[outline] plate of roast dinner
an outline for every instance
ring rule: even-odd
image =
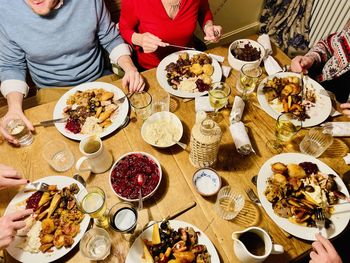
[[[350,204],[348,201],[349,193],[341,178],[336,173],[336,172],[323,162],[311,156],[298,153],[284,153],[275,156],[266,161],[261,168],[258,175],[257,186],[259,198],[263,207],[267,213],[276,224],[287,232],[297,237],[307,240],[315,240],[315,235],[319,230],[316,225],[316,210],[322,209],[326,218],[324,228],[322,228],[321,233],[328,238],[332,238],[340,234],[346,227],[350,219]]]
[[[17,231],[14,241],[10,245],[7,250],[10,255],[17,260],[23,262],[52,262],[64,256],[77,245],[88,227],[90,221],[90,217],[84,214],[78,209],[75,196],[79,191],[86,191],[83,185],[71,178],[64,176],[49,176],[38,180],[35,182],[43,182],[49,185],[47,192],[31,190],[25,188],[14,197],[9,204],[4,215],[28,208],[34,209],[34,214],[25,219],[26,225],[25,227]]]
[[[168,221],[165,221],[158,225],[157,223],[143,231],[137,238],[131,247],[127,256],[125,263],[144,262],[206,262],[219,263],[220,261],[216,249],[208,237],[198,228],[186,222],[177,220],[172,220]]]
[[[102,138],[108,135],[120,127],[124,122],[129,110],[129,104],[127,98],[120,103],[117,99],[125,97],[125,95],[122,90],[111,84],[102,82],[92,82],[79,85],[71,89],[64,94],[55,105],[53,116],[53,119],[66,118],[67,120],[61,123],[54,123],[60,133],[69,138],[75,140],[80,140],[89,135],[97,135]]]
[[[327,119],[332,110],[331,100],[325,89],[317,82],[308,76],[303,77],[303,83],[302,83],[300,74],[289,72],[280,72],[265,78],[258,87],[257,92],[257,98],[263,110],[276,120],[281,113],[288,112],[295,114],[303,123],[302,126],[307,127],[318,125]]]
[[[199,51],[193,51],[181,51],[170,54],[161,61],[157,68],[156,76],[161,87],[172,95],[184,98],[193,98],[207,94],[212,83],[221,81],[222,75],[222,70],[220,64],[214,59],[207,54]]]

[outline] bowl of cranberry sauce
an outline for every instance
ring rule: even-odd
[[[160,164],[156,158],[149,154],[144,152],[130,152],[120,157],[114,164],[111,170],[109,178],[110,185],[115,194],[120,198],[126,201],[139,201],[139,191],[141,186],[142,199],[145,199],[154,194],[160,183],[162,176],[162,172]]]

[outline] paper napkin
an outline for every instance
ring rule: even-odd
[[[221,63],[224,62],[224,57],[222,56],[217,55],[213,54],[209,54],[211,53],[207,54],[214,59]]]
[[[231,69],[231,67],[227,66],[221,66],[223,74],[226,78],[229,76]]]
[[[266,71],[268,75],[272,75],[282,71],[282,69],[278,63],[272,56],[268,56],[264,61],[264,66]]]
[[[247,155],[252,152],[256,153],[252,147],[246,128],[244,124],[240,121],[238,122],[231,123],[231,124],[229,128],[234,141],[235,146],[238,153],[242,155]]]
[[[350,137],[350,122],[328,122],[322,125],[323,126],[327,129],[329,129],[333,137]]]
[[[196,97],[195,100],[195,111],[197,112],[202,111],[206,112],[210,112],[214,111],[214,108],[210,106],[209,97],[207,96],[203,96],[201,97]]]
[[[245,105],[245,104],[242,98],[238,96],[235,96],[234,101],[230,115],[230,117],[229,118],[231,123],[240,121],[242,117]]]
[[[263,34],[258,37],[257,42],[261,44],[264,48],[266,53],[266,57],[267,56],[272,54],[272,48],[270,39],[268,35],[269,34]]]
[[[347,154],[347,155],[343,157],[343,158],[345,162],[345,163],[349,165],[350,163],[350,153]]]

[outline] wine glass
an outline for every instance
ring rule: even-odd
[[[283,149],[283,146],[281,142],[289,142],[297,132],[301,129],[302,125],[302,121],[295,115],[291,113],[282,113],[282,114],[278,116],[276,123],[275,132],[276,139],[274,140],[270,140],[266,142],[267,147],[271,152],[275,154],[277,153],[281,153]]]
[[[247,94],[253,93],[255,89],[258,84],[259,84],[259,80],[262,74],[262,69],[258,66],[251,64],[244,64],[241,69],[240,72],[240,78],[238,90],[241,91],[242,97],[243,100],[247,100]]]
[[[106,197],[105,193],[101,188],[94,186],[90,186],[85,189],[79,192],[77,196],[78,207],[83,213],[87,214],[92,218],[96,219],[96,225],[104,228],[108,228],[108,219],[105,214],[107,208],[106,203]]]
[[[210,104],[214,109],[213,119],[216,120],[218,119],[218,111],[222,108],[227,105],[228,101],[228,98],[231,92],[229,85],[223,82],[214,82],[216,83],[212,83],[212,84],[208,92],[209,92],[209,98]]]

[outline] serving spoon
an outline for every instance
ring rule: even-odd
[[[143,209],[142,191],[142,187],[144,184],[144,174],[140,174],[142,173],[138,174],[137,179],[137,183],[139,187],[139,200],[138,209],[139,211]]]

